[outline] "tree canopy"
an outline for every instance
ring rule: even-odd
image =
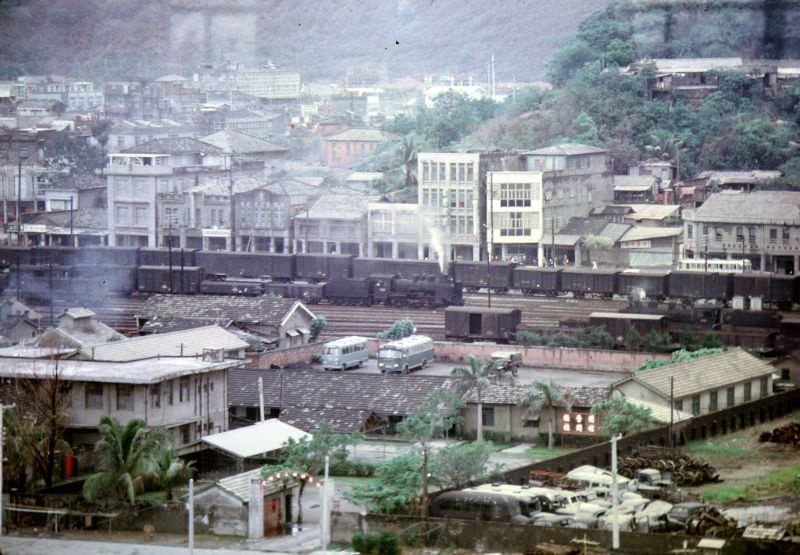
[[[592,407],[592,414],[598,415],[600,422],[600,430],[608,435],[633,433],[647,429],[655,425],[656,421],[650,408],[631,403],[622,397],[614,397]]]

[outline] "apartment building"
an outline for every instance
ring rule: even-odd
[[[751,193],[733,192],[714,193],[697,209],[684,211],[684,244],[685,256],[692,258],[717,258],[750,259],[753,268],[763,271],[797,274],[800,269],[800,192],[784,191],[759,191]]]
[[[418,204],[412,203],[369,202],[367,210],[367,232],[368,238],[367,257],[413,259],[418,258],[418,247],[423,241],[423,236]]]
[[[487,177],[488,185],[487,222],[488,222],[490,250],[494,259],[507,260],[512,259],[527,262],[543,259],[544,207],[543,192],[543,173],[539,171],[507,171],[503,172],[489,172]]]

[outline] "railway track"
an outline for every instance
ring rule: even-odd
[[[355,335],[373,337],[399,319],[410,319],[415,323],[418,333],[428,335],[437,340],[444,340],[444,309],[422,309],[376,306],[344,306],[321,304],[310,307],[313,311],[326,317],[328,324],[324,335],[331,338]],[[493,295],[492,306],[503,308],[520,308],[522,312],[522,323],[525,328],[546,330],[557,328],[559,320],[588,321],[589,314],[596,311],[606,311],[617,312],[627,304],[623,301],[542,297],[529,297],[518,294]],[[137,332],[135,316],[141,309],[146,297],[110,298],[95,301],[78,303],[96,312],[100,320],[124,334],[134,336]],[[471,293],[464,296],[466,305],[485,306],[489,303],[485,293]],[[62,299],[55,299],[53,305],[53,314],[57,317],[64,309],[77,304]],[[40,304],[33,306],[49,321],[50,305]]]

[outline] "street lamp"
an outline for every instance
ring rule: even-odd
[[[16,209],[17,231],[17,245],[21,245],[21,210],[22,186],[22,162],[28,158],[28,152],[24,149],[20,149],[17,154],[18,162],[18,181],[17,196]]]

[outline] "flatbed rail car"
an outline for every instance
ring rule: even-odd
[[[445,335],[447,339],[453,339],[465,341],[493,341],[501,343],[507,343],[515,339],[518,327],[521,323],[521,311],[517,308],[494,308],[470,306],[452,306],[445,309]]]

